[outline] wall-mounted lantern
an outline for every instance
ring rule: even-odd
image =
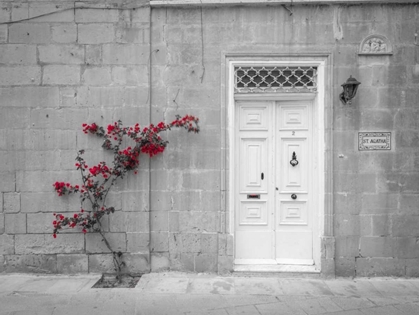
[[[343,88],[343,92],[339,95],[339,98],[344,105],[351,105],[351,100],[355,97],[358,87],[358,85],[362,83],[360,82],[359,82],[354,78],[350,75],[346,82],[342,84]]]

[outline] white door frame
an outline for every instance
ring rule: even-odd
[[[257,55],[241,54],[225,54],[223,60],[225,67],[222,75],[225,79],[222,88],[222,123],[225,127],[224,131],[225,140],[223,144],[226,150],[222,154],[222,162],[224,166],[222,172],[222,191],[225,195],[226,219],[226,232],[234,238],[235,202],[235,161],[234,157],[235,151],[235,100],[242,99],[253,100],[295,100],[310,97],[307,93],[274,93],[262,95],[248,94],[235,98],[234,91],[234,67],[241,65],[300,66],[314,66],[318,67],[317,82],[318,87],[316,95],[312,94],[314,98],[314,121],[315,125],[314,132],[317,139],[317,163],[315,177],[319,178],[315,184],[318,188],[316,201],[318,212],[314,218],[314,258],[316,270],[321,270],[321,241],[326,236],[332,236],[332,222],[331,218],[332,210],[330,191],[332,172],[325,171],[325,160],[331,160],[327,153],[331,147],[329,136],[331,132],[326,126],[326,120],[330,121],[331,106],[328,95],[331,91],[327,84],[331,79],[330,73],[331,69],[330,61],[330,54],[325,54],[307,55],[298,54],[294,55],[284,55],[262,54]]]

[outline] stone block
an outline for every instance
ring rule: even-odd
[[[220,256],[224,256],[226,255],[227,241],[227,235],[225,234],[218,234],[218,255]]]
[[[85,85],[94,86],[110,85],[111,83],[111,72],[110,68],[106,67],[90,67],[85,69],[82,75],[82,81]]]
[[[142,66],[127,67],[117,66],[112,68],[112,82],[118,85],[129,86],[147,85],[148,81],[148,74],[149,72],[146,65]]]
[[[413,236],[418,237],[419,233],[419,216],[417,215],[393,215],[392,218],[392,236],[400,237]]]
[[[102,61],[102,50],[100,45],[85,45],[85,63],[88,65],[96,65],[101,63]]]
[[[168,221],[169,228],[169,232],[178,232],[179,230],[179,212],[176,212],[173,211],[169,212],[169,223]]]
[[[38,87],[28,86],[26,87],[20,87],[0,88],[0,95],[2,104],[7,104],[8,107],[16,107],[33,108],[37,107],[44,108],[57,108],[59,104],[59,92],[58,88],[54,87]]]
[[[184,223],[180,227],[180,231],[185,232],[218,232],[218,216],[217,212],[204,212],[186,211],[182,211],[179,215],[179,220]]]
[[[334,185],[334,189],[336,193],[350,193],[354,194],[363,193],[377,193],[376,184],[376,174],[350,174],[335,172],[333,176]]]
[[[75,21],[77,23],[115,23],[119,21],[119,10],[113,8],[106,4],[99,3],[95,4],[91,2],[78,2],[75,7],[90,7],[95,6],[95,9],[80,9],[76,10]]]
[[[148,65],[149,46],[141,44],[105,44],[102,46],[103,58],[103,64],[128,65]]]
[[[387,236],[391,235],[390,228],[391,230],[391,216],[385,215],[375,215],[371,217],[372,223],[372,235],[375,236]]]
[[[402,259],[405,258],[411,259],[420,257],[419,256],[419,244],[418,237],[398,237],[393,239],[393,245],[392,243],[394,257],[397,257]]]
[[[65,196],[59,197],[50,191],[42,192],[21,192],[21,212],[28,213],[33,213],[40,212],[49,213],[50,218],[46,220],[51,223],[53,219],[53,212],[62,213],[72,211],[78,211],[80,208],[80,201],[78,197]],[[48,185],[46,185],[48,190]]]
[[[10,44],[0,45],[0,63],[3,64],[31,65],[35,64],[37,63],[36,56],[36,46],[32,45]]]
[[[168,218],[169,215],[167,211],[154,211],[150,213],[151,221],[151,231],[169,231]]]
[[[411,215],[419,215],[419,196],[416,194],[401,194],[399,200],[399,212],[400,214]]]
[[[0,43],[7,43],[8,39],[8,30],[7,25],[0,25]]]
[[[34,1],[29,3],[29,17],[34,18],[33,21],[38,22],[57,22],[61,23],[68,22],[74,22],[74,13],[73,4],[69,3],[63,2],[59,4],[55,3],[43,2]],[[41,15],[45,15],[46,16],[36,17]]]
[[[355,257],[344,257],[340,258],[336,258],[335,261],[335,268],[336,276],[345,277],[354,277],[356,274],[356,262]]]
[[[186,253],[190,252],[195,253],[199,252],[201,249],[201,241],[200,234],[190,233],[169,233],[169,250],[171,254],[182,253],[180,252]]]
[[[201,234],[201,238],[200,242],[201,250],[202,253],[206,253],[213,254],[218,253],[218,234],[203,234],[205,233]]]
[[[199,253],[195,258],[195,271],[198,272],[217,272],[218,263],[217,260],[218,256],[215,254],[201,254]]]
[[[134,254],[130,253],[127,253],[123,254],[122,259],[125,263],[125,267],[124,267],[123,271],[132,274],[140,274],[149,273],[150,271],[150,263],[149,265],[150,258],[148,253],[144,253],[140,254],[141,253]]]
[[[53,230],[53,226],[52,221],[55,220],[54,216],[50,213],[28,213],[27,216],[27,233],[36,234],[47,234],[52,233]],[[61,231],[66,232],[71,231],[75,231],[81,232],[81,228],[69,229],[65,229]],[[66,214],[70,216],[73,214]]]
[[[4,212],[9,213],[15,213],[20,212],[21,208],[21,206],[20,193],[15,193],[12,192],[8,193],[4,193],[3,196],[3,206]]]
[[[405,262],[396,258],[356,258],[356,276],[361,277],[377,277],[392,276],[401,277],[405,276]]]
[[[111,254],[91,254],[89,255],[88,256],[88,263],[89,273],[115,273],[115,268],[113,263],[113,259]]]
[[[124,183],[120,183],[122,184],[120,188],[121,192],[122,206],[123,211],[132,212],[137,212],[142,211],[140,212],[148,211],[148,201],[149,197],[147,191],[124,191],[124,187],[131,187],[131,189],[135,189],[136,187],[132,185],[128,182]],[[147,172],[140,172],[135,176],[130,176],[132,181],[140,180],[136,183],[139,187],[136,188],[145,188],[148,186],[143,186],[143,183],[148,179]]]
[[[0,192],[14,192],[15,190],[16,180],[16,176],[14,172],[2,172],[1,171],[0,176],[2,179],[0,182]],[[4,208],[2,207],[1,207],[2,209]]]
[[[5,231],[5,215],[2,213],[0,213],[0,234],[3,234]]]
[[[117,211],[110,215],[110,226],[111,232],[148,232],[149,228],[149,212],[129,212]]]
[[[360,253],[362,257],[393,257],[393,239],[390,237],[360,237]]]
[[[97,233],[87,233],[86,236],[86,252],[90,254],[93,253],[109,253],[110,251],[103,240],[101,235]],[[113,251],[117,252],[119,251],[126,252],[126,233],[104,233],[104,234],[110,245]]]
[[[30,108],[25,108],[19,107],[21,108],[7,107],[8,115],[4,115],[0,117],[0,122],[1,126],[5,129],[22,129],[26,128],[31,125],[30,118]],[[18,158],[20,152],[9,152],[10,156],[12,154]],[[3,169],[7,171],[7,168]],[[1,170],[1,165],[0,168]]]
[[[419,136],[417,131],[409,130],[398,130],[396,131],[395,132],[395,147],[398,151],[399,150],[416,147],[416,143],[417,145],[419,141]]]
[[[121,106],[122,101],[124,98],[124,89],[121,87],[81,87],[77,89],[77,96],[76,101],[79,106],[83,106],[93,108],[97,107],[105,108],[109,108]]]
[[[60,255],[61,254],[57,255],[57,272],[60,273],[69,274],[86,273],[89,271],[88,266],[88,256],[83,254],[72,254]]]
[[[418,278],[419,276],[419,259],[417,258],[413,259],[403,259],[404,263],[405,261],[406,271],[406,275],[404,276],[409,277]]]
[[[335,213],[339,214],[339,213],[356,215],[355,214],[360,214],[361,204],[362,206],[362,199],[360,194],[338,193],[334,194],[333,203]]]
[[[27,229],[26,214],[22,213],[17,213],[15,214],[5,214],[5,232],[8,234],[22,234],[27,232]]]
[[[355,257],[359,255],[359,236],[355,235],[356,236],[339,236],[335,238],[335,249],[336,257]]]
[[[218,264],[217,269],[217,273],[220,275],[229,275],[233,272],[234,266],[233,260],[234,262],[233,256],[220,256],[220,254],[217,258],[217,262]]]
[[[18,20],[25,19],[29,18],[29,3],[14,3],[12,7],[12,21],[16,21]]]
[[[171,266],[169,257],[169,253],[152,253],[151,256],[151,270],[154,272],[160,272],[169,270]]]
[[[17,23],[9,25],[9,43],[18,43],[41,44],[46,44],[51,42],[51,32],[49,24],[31,23]]]
[[[327,259],[334,259],[335,255],[335,238],[333,237],[322,237],[321,240],[321,257]]]
[[[127,240],[127,252],[132,253],[144,252],[149,250],[150,241],[149,237],[150,237],[149,233],[132,233],[130,232],[126,234]]]
[[[68,234],[60,233],[55,240],[51,234],[35,234],[15,235],[15,253],[18,254],[57,254],[76,254],[84,252],[84,234]]]
[[[0,67],[0,85],[6,86],[19,85],[39,85],[41,82],[41,67],[37,66],[21,66],[17,67]]]
[[[84,47],[80,45],[47,45],[43,46],[38,46],[39,57],[39,61],[44,64],[64,64],[66,65],[83,64],[85,59],[84,52]]]
[[[167,232],[151,232],[151,238],[150,251],[153,252],[165,252],[169,251],[169,233]]]
[[[59,25],[55,25],[51,26],[52,40],[53,42],[58,43],[75,43],[77,39],[77,25],[72,23],[62,24],[60,23]]]
[[[14,254],[15,248],[15,236],[11,235],[4,234],[0,235],[0,255],[7,255]]]
[[[19,171],[16,176],[17,177],[16,184],[17,190],[23,192],[49,192],[53,195],[52,189],[52,185],[57,181],[64,181],[73,183],[78,182],[78,178],[80,175],[77,171],[71,172],[35,171]],[[43,179],[42,181],[39,179]],[[65,199],[69,197],[65,197]]]
[[[100,24],[78,24],[78,36],[77,41],[81,44],[100,44],[111,43],[115,41],[115,32],[113,24],[108,23]]]
[[[114,40],[118,43],[147,43],[149,42],[149,38],[148,25],[144,25],[144,26],[141,24],[137,25],[135,24],[131,24],[130,27],[120,27],[116,28],[116,40]]]
[[[359,235],[360,231],[360,218],[358,215],[342,214],[336,214],[334,218],[334,234],[338,236],[344,236]]]
[[[361,200],[361,214],[390,214],[398,212],[398,194],[387,194],[381,193],[379,194],[363,194]]]
[[[179,270],[182,271],[188,271],[195,272],[195,258],[196,254],[190,253],[181,253],[179,257]]]
[[[81,71],[80,66],[56,65],[49,65],[44,67],[44,69],[42,81],[44,85],[75,85],[80,83],[80,73]]]
[[[57,273],[57,259],[56,255],[5,255],[6,272],[10,273],[14,272],[27,273]]]

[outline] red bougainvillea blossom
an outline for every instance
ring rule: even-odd
[[[146,154],[151,157],[164,152],[168,142],[162,139],[159,133],[176,128],[185,128],[188,132],[199,133],[198,119],[190,114],[182,117],[178,116],[169,124],[161,122],[156,125],[152,124],[143,128],[138,124],[128,127],[123,126],[122,122],[118,121],[104,128],[94,123],[90,124],[84,123],[82,127],[85,134],[93,134],[103,139],[102,147],[113,152],[114,158],[111,166],[104,161],[90,167],[83,158],[84,150],[80,150],[76,158],[75,168],[81,173],[82,181],[81,186],[63,182],[55,182],[53,186],[58,196],[68,195],[74,193],[79,193],[81,205],[79,212],[68,215],[54,213],[53,228],[53,237],[56,238],[59,231],[66,227],[72,229],[80,226],[82,233],[86,233],[90,230],[100,231],[100,220],[105,214],[109,214],[115,211],[114,207],[107,206],[106,201],[109,191],[118,178],[123,178],[130,170],[136,173],[139,165],[139,158],[141,153]],[[124,138],[131,139],[132,144],[123,148]],[[84,206],[87,201],[88,207]]]

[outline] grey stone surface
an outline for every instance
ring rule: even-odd
[[[308,315],[313,314],[362,315],[388,314],[393,315],[418,315],[418,279],[399,279],[379,278],[372,280],[335,279],[327,280],[313,280],[294,278],[243,277],[237,276],[222,277],[214,274],[194,274],[170,272],[144,274],[135,288],[129,289],[93,289],[92,287],[101,275],[66,276],[48,275],[7,274],[0,275],[0,291],[1,315],[20,314],[62,314],[87,313],[91,314],[180,315],[202,315],[252,314],[263,315],[294,314]]]

